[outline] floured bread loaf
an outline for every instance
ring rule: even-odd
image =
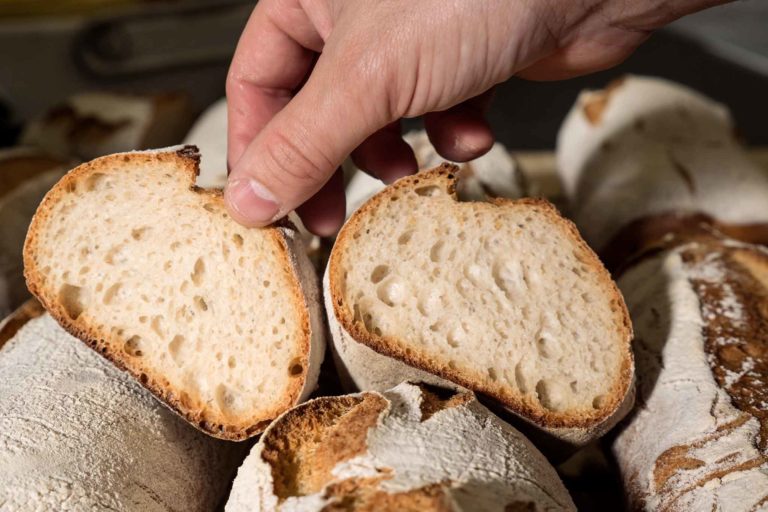
[[[638,407],[612,446],[634,510],[699,511],[719,510],[732,512],[768,510],[768,328],[768,252],[758,247],[709,239],[691,243],[646,259],[627,271],[619,280],[633,319],[636,336],[634,344],[638,379]]]
[[[288,510],[305,512],[334,510],[357,511],[559,511],[575,510],[573,503],[554,470],[540,453],[517,431],[491,414],[468,392],[455,392],[427,386],[404,383],[382,394],[375,392],[315,399],[284,414],[269,427],[239,470],[226,508],[227,512]]]
[[[20,140],[23,145],[35,146],[50,154],[62,157],[75,157],[86,160],[113,153],[173,145],[181,142],[193,119],[193,110],[189,99],[185,94],[173,93],[150,95],[137,95],[109,92],[87,92],[74,95],[61,104],[51,109],[40,118],[32,121],[26,126]]]
[[[723,224],[723,229],[741,227],[730,236],[750,236],[742,229],[761,224],[763,237],[768,240],[768,174],[752,162],[735,138],[732,120],[726,108],[687,88],[659,79],[630,76],[613,83],[603,90],[583,93],[565,120],[558,138],[557,161],[564,188],[572,206],[572,216],[588,243],[603,256],[614,239],[621,238],[612,245],[633,245],[627,238],[662,236],[688,215],[706,215]],[[625,247],[619,247],[624,254],[608,259],[621,260],[627,256]]]
[[[200,170],[197,180],[197,185],[203,188],[222,188],[226,185],[227,177],[227,105],[226,98],[222,98],[211,105],[199,116],[184,139],[184,144],[193,145],[198,147],[202,156],[200,164]]]
[[[0,151],[0,316],[6,315],[30,297],[23,276],[22,250],[28,226],[37,207],[45,194],[62,175],[74,165],[72,162],[48,156],[32,148],[15,148]]]
[[[511,199],[519,198],[525,196],[525,181],[516,162],[501,143],[496,142],[488,153],[469,162],[458,164],[461,169],[457,190],[460,197],[472,200],[483,200],[489,197],[501,197]],[[361,171],[355,172],[346,189],[348,209],[348,216],[385,186],[381,181]],[[443,163],[445,159],[440,156],[430,142],[425,129],[408,132],[403,138],[413,149],[420,169],[431,169]]]
[[[159,404],[126,374],[117,370],[66,332],[48,314],[27,323],[0,351],[0,509],[11,511],[45,510],[188,511],[211,511],[224,500],[231,479],[244,454],[244,445],[217,440],[198,432]]]
[[[424,375],[397,371],[397,365],[379,366],[384,356],[492,397],[515,414],[573,444],[583,444],[612,426],[631,403],[632,357],[630,350],[631,327],[623,300],[608,274],[571,225],[546,200],[493,200],[489,202],[458,202],[454,191],[456,166],[447,165],[399,180],[365,204],[345,224],[332,251],[326,278],[326,307],[341,373],[362,390],[373,389]],[[381,354],[370,360],[358,345]]]
[[[25,247],[25,272],[29,288],[66,329],[137,378],[142,384],[199,428],[220,438],[243,439],[262,431],[274,417],[306,398],[315,387],[324,348],[316,277],[291,226],[256,229],[243,228],[227,215],[220,191],[206,191],[193,187],[199,156],[193,146],[158,151],[118,154],[94,160],[71,171],[46,196],[31,225]]]

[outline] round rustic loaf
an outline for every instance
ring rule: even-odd
[[[641,236],[641,227],[648,231],[669,231],[669,225],[680,222],[679,216],[704,214],[725,225],[725,231],[734,226],[745,227],[768,224],[768,173],[751,161],[735,136],[731,116],[725,107],[686,87],[660,79],[630,76],[612,83],[603,90],[583,92],[562,125],[558,138],[557,163],[564,190],[571,204],[572,216],[587,242],[604,257],[608,247],[632,223],[649,219],[649,226],[631,226],[630,238]],[[768,241],[768,229],[762,228],[764,238]],[[630,242],[621,239],[622,246]]]
[[[218,440],[197,431],[164,407],[125,373],[115,368],[81,342],[69,335],[48,314],[29,321],[0,351],[0,492],[0,508],[11,511],[24,510],[210,511],[222,502],[237,464],[241,461],[245,446]]]
[[[522,435],[479,404],[471,393],[408,383],[404,383],[389,391],[320,398],[303,404],[284,414],[269,427],[239,470],[226,508],[227,512],[288,510],[295,511],[343,510],[484,511],[550,511],[575,510],[573,503],[554,470],[540,453]]]

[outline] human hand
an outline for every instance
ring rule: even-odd
[[[224,195],[233,218],[246,225],[261,227],[296,209],[309,230],[325,236],[336,231],[344,219],[344,191],[339,166],[349,153],[359,167],[388,183],[417,170],[413,152],[400,136],[399,119],[424,115],[425,127],[439,154],[452,161],[466,161],[484,154],[493,144],[493,135],[482,114],[493,86],[515,75],[538,80],[562,79],[607,68],[621,62],[656,28],[689,12],[722,2],[718,0],[629,1],[625,0],[464,0],[260,0],[241,37],[227,80],[228,114],[228,162],[231,172]]]

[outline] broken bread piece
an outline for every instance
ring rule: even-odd
[[[378,390],[399,377],[396,366],[390,366],[386,377],[357,348],[361,347],[397,361],[491,397],[521,419],[569,444],[582,445],[611,428],[632,405],[633,358],[629,347],[632,333],[624,300],[604,267],[578,234],[574,226],[545,201],[493,199],[488,202],[458,202],[455,194],[456,166],[446,165],[399,180],[363,205],[343,227],[332,252],[326,276],[326,303],[335,351],[344,377],[361,388]]]
[[[516,430],[493,415],[477,401],[471,392],[447,390],[430,386],[403,383],[388,391],[319,398],[298,406],[273,422],[238,471],[226,508],[226,512],[265,511],[413,511],[574,511],[575,506],[554,469],[534,446]]]
[[[110,155],[79,166],[64,177],[47,195],[33,219],[24,249],[25,273],[28,286],[63,327],[139,380],[143,385],[199,429],[220,438],[240,440],[261,432],[277,415],[306,398],[316,385],[324,344],[316,277],[292,226],[249,229],[238,224],[228,216],[220,192],[194,188],[200,158],[194,145],[164,150]]]

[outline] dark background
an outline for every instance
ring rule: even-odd
[[[224,94],[224,80],[231,55],[254,2],[239,0],[114,0],[100,3],[113,7],[95,9],[65,8],[75,1],[31,2],[9,0],[0,6],[0,147],[13,144],[23,122],[46,111],[76,91],[109,89],[127,92],[160,92],[164,90],[184,90],[192,96],[198,112]],[[731,107],[744,141],[754,145],[768,145],[768,131],[764,127],[768,114],[765,92],[768,88],[768,1],[747,0],[693,15],[655,34],[623,64],[612,70],[562,82],[536,83],[513,79],[500,86],[489,115],[499,139],[512,149],[553,149],[557,128],[581,89],[603,87],[607,82],[628,72],[666,77],[691,86]],[[30,11],[32,4],[45,7],[41,12]],[[407,121],[406,127],[414,127],[419,121]]]

